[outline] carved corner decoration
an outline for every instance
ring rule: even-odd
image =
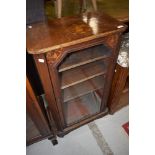
[[[58,62],[64,53],[64,49],[63,48],[59,48],[61,49],[54,50],[50,52],[46,53],[46,57],[48,64],[54,64]],[[111,35],[107,37],[106,36],[103,40],[105,45],[106,44],[109,48],[111,48],[113,49],[117,44],[119,35],[117,34],[113,35]]]
[[[48,64],[53,64],[57,61],[59,60],[63,53],[63,50],[61,49],[57,49],[59,50],[55,50],[47,53],[46,56],[46,57]]]

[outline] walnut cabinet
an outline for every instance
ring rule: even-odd
[[[88,13],[78,16],[68,17],[52,20],[42,23],[34,24],[27,28],[27,50],[29,54],[32,54],[37,70],[39,74],[49,108],[55,121],[57,129],[57,136],[63,136],[69,132],[93,120],[101,117],[108,113],[108,109],[107,102],[111,85],[119,49],[121,35],[126,28],[125,25],[105,14],[97,13]]]

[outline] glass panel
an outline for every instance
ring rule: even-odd
[[[103,45],[98,45],[93,47],[78,51],[70,54],[64,59],[62,64],[59,67],[59,72],[61,72],[72,68],[86,64],[92,62],[103,59],[104,58],[109,57],[111,54],[111,50],[109,48],[102,44]]]
[[[92,63],[91,63],[77,67],[66,71],[61,73],[61,89],[64,89],[74,85],[88,80],[101,75],[105,74],[107,70],[108,61],[97,61]],[[74,79],[73,77],[74,75]]]
[[[80,120],[88,117],[89,116],[99,112],[100,110],[101,102],[101,98],[103,91],[103,89],[99,90],[97,90],[89,93],[80,97],[76,98],[72,100],[70,100],[64,103],[65,116],[67,124],[72,124],[70,123],[76,122]]]
[[[111,53],[109,49],[106,46],[102,45],[99,45],[79,51],[70,54],[66,56],[58,68],[59,72],[61,87],[62,98],[63,102],[64,112],[66,122],[68,125],[76,122],[86,118],[90,116],[100,112],[101,103],[101,99],[104,92],[103,90],[104,88],[105,77],[107,70],[109,61],[105,58],[109,57]]]
[[[63,101],[66,102],[73,99],[84,95],[94,91],[95,90],[102,88],[103,88],[104,84],[104,76],[99,76],[95,78],[94,78],[78,84],[67,88],[63,90],[62,91]]]

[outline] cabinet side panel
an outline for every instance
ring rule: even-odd
[[[114,76],[111,89],[108,102],[108,106],[110,110],[110,113],[112,113],[116,111],[117,107],[119,107],[119,101],[121,97],[122,92],[126,83],[127,77],[128,77],[129,69],[127,68],[123,68],[117,64],[116,67],[116,74],[115,72]]]

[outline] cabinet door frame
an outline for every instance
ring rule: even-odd
[[[93,40],[85,43],[81,43],[77,45],[67,47],[67,48],[60,49],[50,52],[47,53],[46,56],[49,71],[51,79],[53,85],[54,91],[56,97],[56,101],[60,110],[62,119],[63,121],[63,128],[67,128],[68,127],[64,117],[63,102],[61,96],[60,88],[60,84],[58,72],[57,70],[58,66],[65,57],[67,55],[70,53],[74,52],[78,52],[80,50],[91,47],[97,45],[101,44],[105,44],[109,47],[110,47],[112,52],[112,56],[109,58],[111,63],[112,64],[114,63],[115,55],[116,46],[118,43],[118,39],[119,35],[118,34],[116,35],[112,35],[104,38],[96,39]],[[111,72],[113,69],[113,65],[110,65],[107,67],[109,68],[107,74],[105,81],[108,81],[108,84],[105,85],[104,89],[106,93],[104,93],[102,100],[100,112],[103,112],[104,109],[107,104],[107,99],[106,94],[107,96],[108,92],[111,82],[109,76],[112,77]],[[106,100],[105,98],[106,96]],[[103,99],[104,97],[104,101]]]

